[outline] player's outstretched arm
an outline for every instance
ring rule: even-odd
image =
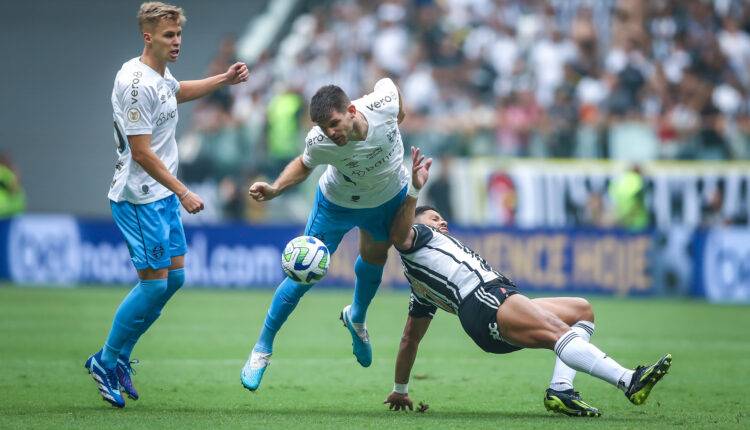
[[[200,196],[192,192],[168,170],[164,164],[152,150],[150,146],[151,140],[151,135],[133,135],[128,137],[133,161],[137,163],[154,179],[176,194],[179,198],[181,203],[189,213],[194,214],[204,209],[204,204]]]
[[[303,163],[300,155],[287,165],[273,184],[269,184],[265,182],[257,182],[251,185],[249,189],[249,194],[255,201],[265,201],[270,200],[281,194],[288,188],[304,181],[310,174],[313,171]]]
[[[390,233],[390,239],[396,249],[401,251],[406,250],[411,248],[414,242],[415,234],[412,228],[414,222],[415,210],[418,198],[411,194],[416,194],[424,185],[428,180],[432,159],[425,159],[419,148],[412,147],[412,172],[411,189],[416,192],[411,191],[403,203],[393,220]]]
[[[413,410],[413,405],[411,400],[408,395],[408,383],[412,367],[415,361],[419,344],[424,336],[431,322],[431,318],[417,318],[409,316],[407,320],[401,340],[396,360],[394,384],[394,390],[389,394],[384,403],[389,405],[389,409],[394,410]]]
[[[178,103],[190,101],[204,96],[226,85],[233,85],[238,83],[247,81],[249,76],[249,71],[245,63],[237,62],[229,67],[225,73],[199,80],[181,81],[179,90],[176,96]]]

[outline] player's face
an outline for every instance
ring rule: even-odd
[[[436,229],[442,233],[448,233],[448,225],[447,221],[443,219],[441,215],[437,212],[433,210],[427,210],[415,218],[415,222],[427,225]]]
[[[177,21],[163,19],[150,31],[143,32],[146,43],[150,45],[151,50],[158,59],[170,62],[175,62],[179,55],[181,43],[181,27]]]
[[[354,121],[356,110],[352,104],[344,113],[333,110],[325,123],[318,123],[324,134],[334,142],[337,146],[343,146],[347,144],[354,128]]]

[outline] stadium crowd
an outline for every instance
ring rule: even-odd
[[[340,0],[324,3],[310,2],[306,12],[297,16],[282,39],[250,66],[251,77],[248,83],[220,91],[195,106],[191,131],[180,138],[185,179],[192,182],[213,181],[226,218],[260,221],[278,216],[279,212],[245,202],[246,183],[259,176],[275,177],[279,170],[302,151],[304,136],[311,125],[306,110],[310,97],[319,86],[334,82],[350,94],[365,94],[381,76],[390,76],[399,84],[408,115],[401,128],[405,143],[436,157],[488,157],[583,158],[639,161],[663,159],[737,160],[750,158],[750,5],[740,0],[685,1],[673,0],[392,0],[377,2]],[[228,37],[220,47],[207,75],[226,69],[236,58],[234,39]]]

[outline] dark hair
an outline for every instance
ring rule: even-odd
[[[310,103],[310,117],[312,121],[319,124],[327,121],[334,110],[341,113],[345,112],[351,102],[345,92],[339,87],[335,85],[328,85],[320,88],[314,95]]]
[[[435,207],[428,205],[424,205],[416,207],[415,212],[415,217],[418,216],[423,213],[430,210],[437,212],[435,213],[439,213],[439,212]]]

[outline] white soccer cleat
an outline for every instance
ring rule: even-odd
[[[269,367],[271,354],[267,353],[257,352],[253,350],[250,355],[241,372],[241,381],[243,386],[247,389],[251,391],[257,390],[261,382],[264,373],[268,365]]]

